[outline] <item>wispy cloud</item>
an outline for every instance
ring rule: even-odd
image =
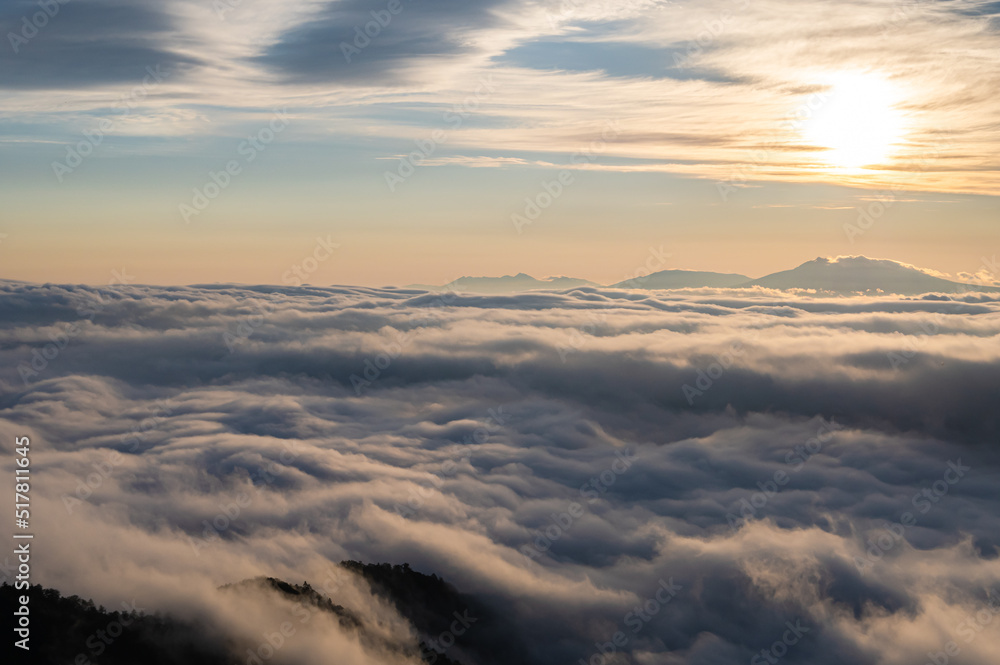
[[[607,157],[651,160],[661,166],[605,163],[592,167],[627,172],[660,170],[722,180],[766,145],[768,155],[753,177],[768,180],[829,182],[870,187],[891,186],[920,190],[988,193],[995,189],[999,135],[994,95],[1000,34],[992,28],[990,3],[933,3],[901,15],[898,2],[858,0],[836,7],[771,0],[749,4],[716,0],[694,3],[635,2],[613,7],[604,2],[526,3],[508,0],[473,7],[451,2],[400,3],[398,13],[362,3],[312,2],[290,11],[262,1],[244,3],[220,16],[178,0],[147,7],[92,0],[70,3],[19,55],[5,49],[2,112],[30,108],[45,116],[51,113],[33,88],[70,90],[63,112],[100,109],[77,89],[106,90],[134,79],[145,65],[160,63],[178,73],[169,90],[145,104],[158,112],[204,109],[212,124],[150,123],[147,135],[174,135],[167,127],[192,135],[236,126],[240,114],[286,105],[299,115],[297,125],[304,134],[350,133],[409,138],[421,117],[406,110],[419,103],[444,110],[468,93],[468,85],[486,73],[498,79],[499,89],[484,111],[495,120],[488,129],[473,123],[455,132],[456,164],[483,166],[477,155],[502,151],[512,159],[537,160],[517,152],[572,154],[588,127],[614,117],[624,128]],[[814,95],[828,89],[830,76],[853,71],[889,82],[905,126],[898,144],[883,163],[856,174],[829,164],[826,152],[785,122]],[[663,75],[646,72],[612,76],[595,53],[593,70],[551,69],[544,48],[514,67],[499,57],[508,51],[555,37],[565,44],[632,44],[659,51]],[[29,3],[8,3],[3,24],[14,31]],[[357,114],[357,110],[397,105],[397,119]],[[928,149],[947,143],[933,167],[917,168]],[[677,71],[716,71],[716,76],[684,78]],[[362,51],[347,63],[343,45]],[[101,37],[77,44],[81,31]]]

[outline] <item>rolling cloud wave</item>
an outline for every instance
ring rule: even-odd
[[[716,289],[640,293],[598,287],[500,297],[353,288],[143,287],[97,288],[7,283],[0,288],[0,432],[6,449],[16,435],[33,437],[42,583],[113,605],[136,597],[145,606],[192,612],[199,602],[246,633],[268,614],[238,617],[207,590],[258,574],[320,582],[344,558],[403,563],[444,576],[463,592],[477,596],[520,628],[510,652],[529,663],[735,663],[923,663],[953,641],[970,662],[993,662],[1000,654],[992,631],[1000,580],[996,387],[1000,381],[1000,298],[984,293],[954,297],[825,299],[758,289],[751,295]],[[353,583],[330,596],[404,641],[407,627]],[[376,656],[346,643],[332,624],[321,634],[303,633],[293,650],[306,663],[337,647],[359,664]]]

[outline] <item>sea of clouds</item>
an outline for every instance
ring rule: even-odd
[[[263,574],[310,584],[360,615],[386,642],[414,640],[407,623],[334,564],[346,559],[398,563],[441,576],[491,606],[518,630],[490,662],[696,665],[776,663],[909,665],[1000,662],[1000,408],[1000,296],[829,298],[756,289],[644,292],[597,288],[495,297],[362,288],[63,286],[1,282],[0,292],[0,428],[5,472],[12,475],[15,435],[32,438],[34,581],[104,603],[207,616],[250,641],[281,624],[279,607],[219,595],[216,586]],[[385,652],[320,621],[290,637],[273,662],[340,663],[417,662],[401,652]],[[468,630],[501,630],[483,621]],[[5,512],[0,528],[14,530]]]

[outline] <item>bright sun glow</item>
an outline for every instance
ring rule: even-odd
[[[903,133],[903,116],[897,108],[899,97],[895,88],[882,78],[873,75],[844,73],[831,77],[829,90],[817,96],[811,116],[803,125],[804,138],[812,144],[826,148],[821,157],[836,167],[853,169],[886,162]]]

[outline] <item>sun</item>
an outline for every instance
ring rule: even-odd
[[[861,73],[842,73],[829,77],[829,90],[820,94],[811,114],[802,127],[803,136],[809,143],[825,148],[820,157],[833,166],[848,169],[858,169],[884,163],[892,154],[904,132],[903,114],[899,110],[900,96],[896,88],[880,76]]]

